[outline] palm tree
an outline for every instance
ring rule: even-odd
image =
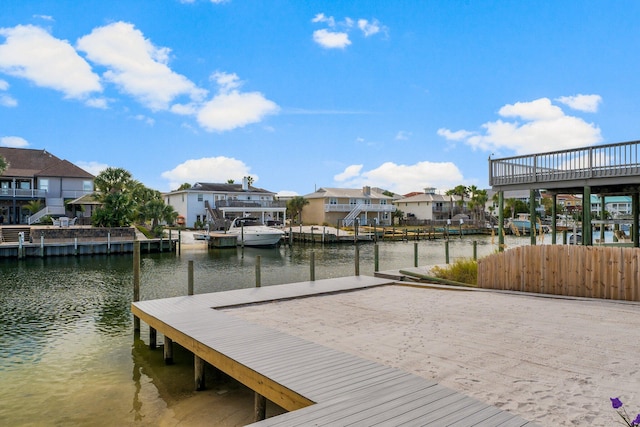
[[[43,208],[42,203],[40,200],[33,200],[22,206],[24,207],[22,208],[29,210],[30,214],[32,215],[38,212]]]
[[[94,180],[94,184],[98,192],[103,194],[103,196],[109,193],[115,193],[130,190],[130,186],[132,182],[132,176],[130,172],[122,168],[117,168],[109,167],[98,174]]]
[[[228,179],[227,182],[227,184],[234,184],[235,180],[234,182],[234,179]]]
[[[0,155],[0,175],[9,167],[9,163],[7,161],[4,157]]]
[[[302,223],[301,213],[304,207],[310,203],[308,200],[301,196],[296,196],[291,199],[287,201],[287,210],[289,215],[293,220],[298,216],[298,223]]]
[[[176,191],[179,191],[189,189],[193,186],[192,185],[188,183],[184,183],[180,185]]]

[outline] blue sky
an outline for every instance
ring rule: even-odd
[[[636,25],[640,10],[639,1],[391,1],[129,0],[99,1],[3,0],[0,4],[0,146],[45,149],[96,174],[107,166],[127,168],[144,185],[166,192],[185,182],[223,182],[251,175],[256,186],[278,193],[305,195],[320,187],[358,188],[367,184],[403,194],[429,187],[446,190],[461,184],[488,187],[487,158],[640,139],[640,31]]]

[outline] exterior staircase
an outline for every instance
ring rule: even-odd
[[[210,230],[224,230],[228,227],[226,227],[226,221],[221,211],[216,207],[215,209],[210,207],[209,201],[205,200],[205,207],[207,211],[208,221],[211,225]]]
[[[19,233],[24,231],[24,241],[29,243],[30,237],[30,227],[13,227],[15,226],[7,227],[5,226],[0,229],[0,241],[7,243],[19,243]]]
[[[51,216],[60,216],[65,215],[66,211],[64,204],[64,200],[61,198],[47,198],[47,206],[29,217],[28,222],[29,225],[39,223],[42,218],[48,215]]]
[[[352,210],[343,220],[343,226],[347,227],[353,225],[355,221],[355,219],[359,216],[362,211],[364,207],[364,204],[357,204]]]

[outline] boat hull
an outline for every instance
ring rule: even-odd
[[[284,233],[283,231],[275,229],[270,229],[267,227],[261,227],[258,229],[251,229],[254,227],[245,227],[244,230],[229,230],[227,234],[234,234],[238,236],[237,241],[237,245],[252,246],[275,246],[280,242]]]

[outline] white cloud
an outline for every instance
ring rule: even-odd
[[[6,38],[5,44],[0,45],[0,71],[10,75],[26,79],[41,87],[51,88],[63,92],[66,98],[84,98],[94,92],[102,91],[99,76],[92,72],[90,65],[81,57],[67,41],[54,38],[42,28],[30,25],[24,26],[20,25],[12,28],[0,28],[0,35]]]
[[[168,66],[170,49],[155,46],[138,30],[131,23],[117,22],[106,26],[95,28],[90,34],[79,39],[77,43],[78,49],[86,53],[89,60],[108,68],[104,75],[105,79],[117,85],[122,91],[131,95],[152,110],[167,110],[176,97],[185,95],[194,100],[201,100],[207,92],[199,88],[192,82],[184,76],[173,72]]]
[[[597,112],[599,105],[602,101],[601,96],[593,94],[591,95],[585,95],[580,94],[573,96],[565,96],[557,98],[556,100],[568,106],[573,109],[586,112],[590,112],[594,113]]]
[[[107,99],[103,98],[90,98],[85,101],[85,105],[86,105],[90,107],[102,109],[107,109],[108,107],[108,103]]]
[[[1,91],[5,91],[8,90],[9,86],[9,83],[7,81],[0,79],[0,89]]]
[[[474,134],[475,133],[469,131],[461,130],[454,132],[444,128],[439,128],[437,134],[444,137],[448,140],[456,141],[460,141],[465,139]]]
[[[328,17],[323,13],[318,13],[312,20],[311,22],[316,23],[325,23],[329,26],[331,27],[335,27],[335,21],[333,17]]]
[[[366,38],[372,35],[376,34],[381,31],[381,27],[379,22],[375,19],[370,22],[365,19],[360,19],[356,22],[358,23],[358,27],[363,33]]]
[[[513,122],[500,119],[482,124],[483,132],[473,132],[462,130],[453,132],[443,128],[438,130],[438,134],[450,140],[463,141],[473,148],[489,151],[510,150],[518,154],[525,154],[574,148],[596,144],[602,140],[600,129],[592,123],[588,123],[578,117],[566,115],[559,106],[553,105],[547,97],[529,102],[519,102],[503,106],[499,111],[499,115],[505,118],[514,118]]]
[[[241,161],[234,158],[220,156],[205,158],[188,160],[180,164],[170,171],[165,171],[161,175],[164,179],[169,180],[169,188],[174,189],[186,182],[193,184],[197,182],[224,183],[231,179],[238,183],[241,182],[243,177],[251,175],[254,179],[254,184],[259,178],[250,172],[250,168]]]
[[[411,132],[404,131],[400,131],[396,134],[395,139],[396,140],[408,140],[409,138],[412,134]]]
[[[278,105],[264,97],[260,92],[240,92],[236,89],[241,85],[237,75],[217,72],[213,76],[220,86],[219,93],[203,105],[197,113],[197,122],[208,131],[227,131],[253,123],[260,122],[265,116],[277,113],[279,109]],[[189,109],[184,105],[184,111]]]
[[[5,94],[0,94],[0,106],[9,107],[14,107],[18,105],[18,104],[17,100],[10,96]]]
[[[360,172],[363,167],[363,165],[351,165],[346,168],[343,172],[334,176],[334,180],[337,182],[342,182],[359,176]]]
[[[88,172],[95,176],[109,167],[109,165],[102,163],[94,161],[76,161],[75,165]]]
[[[362,171],[362,165],[352,165],[346,168],[344,172],[333,178],[341,187],[358,188],[366,185],[385,189],[400,194],[406,194],[413,191],[421,191],[426,187],[432,187],[445,189],[454,187],[464,181],[462,173],[453,162],[431,162],[425,161],[410,165],[399,165],[391,162],[387,162],[374,169],[367,171]]]
[[[15,136],[7,136],[5,137],[0,137],[0,146],[6,147],[17,148],[23,148],[29,146],[29,145],[28,141],[23,138]]]
[[[324,48],[330,49],[333,48],[338,48],[342,49],[351,44],[348,34],[344,32],[335,32],[329,31],[325,29],[322,29],[314,31],[313,36],[314,41]]]

